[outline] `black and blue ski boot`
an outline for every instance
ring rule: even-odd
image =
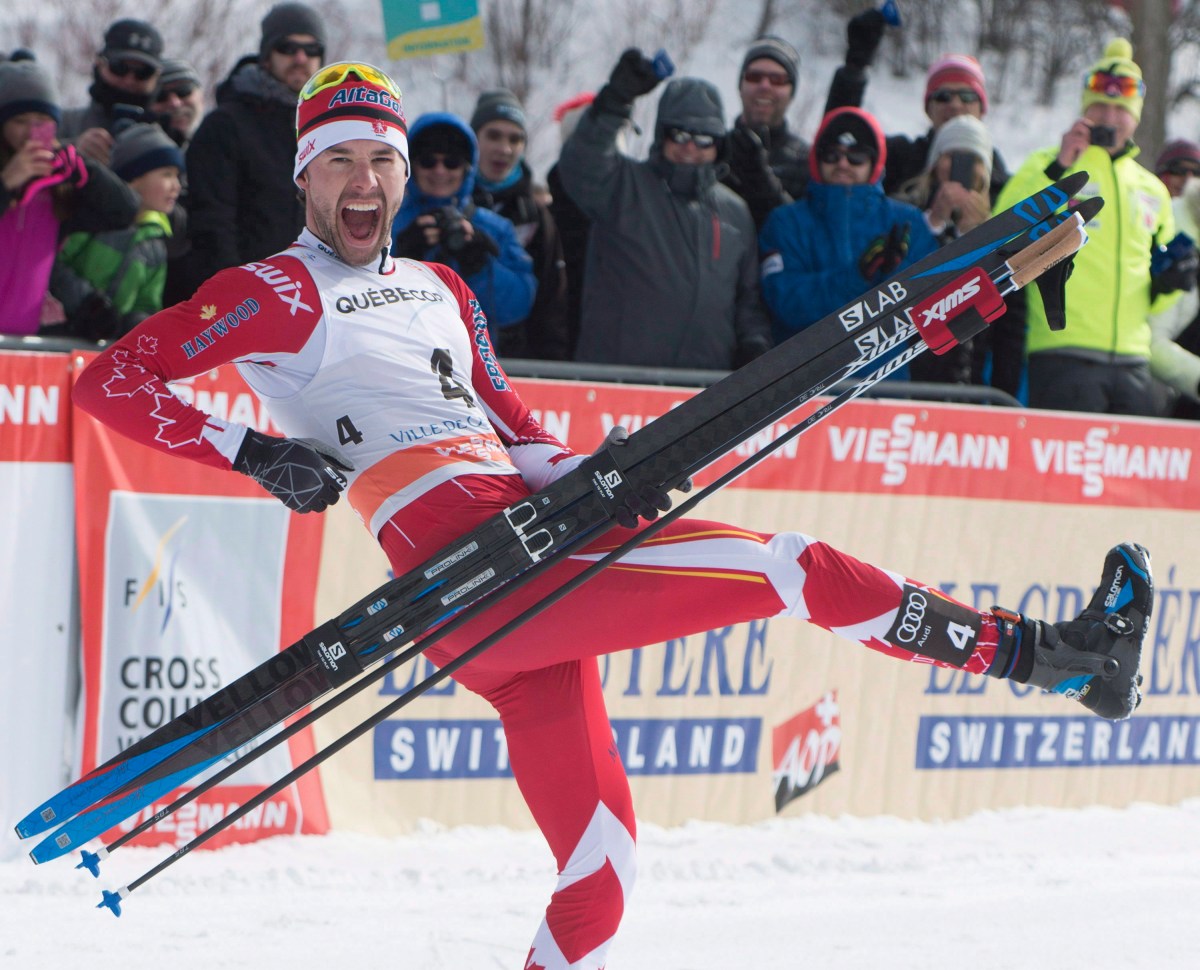
[[[1122,543],[1108,552],[1098,589],[1082,613],[1072,620],[1055,624],[1029,618],[998,607],[992,610],[1000,625],[1000,642],[989,675],[1009,678],[1074,698],[1100,717],[1116,720],[1128,718],[1141,701],[1139,665],[1141,647],[1153,606],[1153,582],[1148,551],[1136,543]]]

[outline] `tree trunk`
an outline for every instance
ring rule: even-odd
[[[1141,162],[1151,169],[1166,139],[1166,116],[1168,104],[1171,61],[1168,33],[1172,17],[1171,0],[1141,0],[1130,6],[1133,29],[1134,58],[1141,68],[1146,86],[1146,94],[1141,120],[1135,139],[1142,150]]]

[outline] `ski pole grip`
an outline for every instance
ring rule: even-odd
[[[1084,222],[1078,213],[1072,213],[1067,219],[1011,257],[1007,263],[1012,272],[1011,281],[1015,287],[1023,287],[1037,278],[1056,264],[1076,253],[1087,240]]]

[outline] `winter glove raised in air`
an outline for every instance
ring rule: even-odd
[[[354,465],[335,449],[316,440],[281,438],[262,434],[249,429],[232,467],[250,477],[295,512],[319,512],[336,503],[348,481],[343,473],[354,470]]]
[[[661,81],[660,75],[653,60],[647,58],[639,48],[629,48],[624,51],[612,72],[606,87],[610,93],[626,104],[630,104],[638,97],[652,91]]]
[[[887,21],[882,10],[872,8],[857,14],[849,20],[847,27],[848,46],[845,62],[848,66],[862,69],[871,66],[883,36]]]

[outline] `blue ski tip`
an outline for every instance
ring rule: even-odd
[[[82,861],[76,865],[76,869],[86,869],[91,872],[95,878],[99,878],[99,869],[100,857],[95,853],[84,850],[81,853]]]
[[[103,898],[101,903],[97,904],[96,908],[110,908],[118,919],[121,915],[121,897],[119,893],[110,891],[102,891]]]

